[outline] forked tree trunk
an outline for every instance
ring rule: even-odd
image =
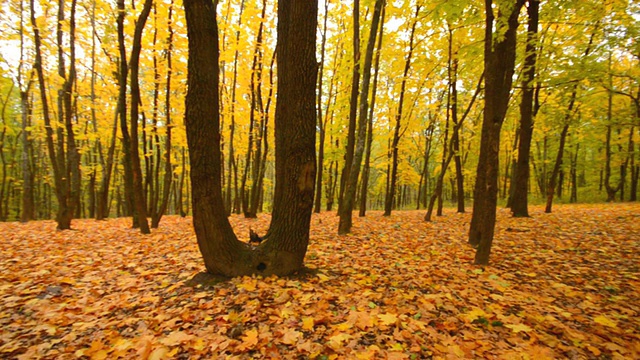
[[[356,200],[356,191],[361,164],[364,152],[364,148],[366,137],[367,114],[368,104],[367,100],[369,91],[373,53],[377,32],[378,25],[380,20],[382,8],[384,5],[384,0],[376,0],[374,10],[368,43],[363,68],[362,92],[360,93],[359,113],[357,135],[357,142],[351,167],[348,173],[348,180],[346,184],[342,201],[339,205],[339,223],[338,234],[345,234],[351,232],[352,220],[352,213]]]
[[[264,242],[255,248],[238,240],[226,216],[221,186],[221,163],[219,117],[219,55],[215,5],[209,0],[185,0],[184,4],[189,41],[188,86],[185,117],[191,169],[193,221],[198,243],[208,273],[235,276],[258,273],[284,275],[297,271],[302,267],[308,243],[310,219],[312,210],[316,166],[315,151],[315,88],[317,69],[315,57],[315,34],[317,23],[317,1],[301,0],[281,0],[278,4],[278,36],[277,40],[278,82],[278,99],[276,107],[276,181],[272,221]]]
[[[375,57],[374,74],[371,95],[371,103],[369,107],[369,111],[367,129],[366,149],[361,184],[362,189],[361,194],[359,216],[363,218],[366,214],[368,189],[370,171],[371,151],[373,140],[373,119],[376,100],[378,79],[380,66],[380,57],[384,32],[385,7],[383,5],[381,16],[379,29],[377,49]]]

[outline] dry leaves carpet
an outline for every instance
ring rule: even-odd
[[[136,358],[146,359],[251,358],[278,359],[374,359],[483,358],[494,359],[595,359],[640,358],[640,204],[557,206],[552,214],[544,214],[541,208],[532,208],[532,218],[514,220],[505,209],[500,210],[490,267],[483,269],[472,265],[474,253],[466,244],[470,215],[448,211],[432,223],[423,222],[424,211],[394,212],[390,218],[371,211],[366,218],[355,218],[354,233],[349,236],[336,236],[337,219],[334,213],[313,214],[312,233],[306,264],[312,270],[294,278],[237,278],[210,286],[186,286],[186,282],[203,269],[190,218],[164,217],[160,229],[145,237],[129,227],[129,219],[74,221],[75,231],[55,231],[55,222],[0,223],[0,358],[97,359]],[[231,220],[238,234],[247,242],[250,227],[263,234],[269,224],[267,214],[254,221],[232,216]]]

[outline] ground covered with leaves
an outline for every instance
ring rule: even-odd
[[[241,277],[209,286],[186,285],[203,268],[190,218],[165,217],[160,228],[145,236],[129,228],[129,219],[74,221],[75,230],[58,232],[53,221],[0,223],[0,358],[100,359],[131,358],[154,359],[170,358],[185,359],[210,358],[421,359],[436,358],[539,359],[640,358],[640,204],[556,206],[552,214],[544,214],[541,208],[532,208],[532,218],[513,219],[505,209],[500,209],[490,267],[483,269],[472,265],[474,251],[466,245],[470,215],[448,211],[431,223],[422,222],[423,211],[394,212],[390,218],[371,211],[366,218],[355,218],[353,235],[336,236],[337,218],[334,213],[314,214],[306,272],[290,278]],[[270,218],[264,214],[254,221],[232,216],[231,221],[239,235],[247,242],[250,228],[264,234]]]

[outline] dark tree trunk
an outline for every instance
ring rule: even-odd
[[[571,168],[570,173],[571,181],[571,186],[570,203],[577,203],[577,190],[578,186],[577,175],[578,170],[577,169],[578,156],[580,145],[578,142],[575,147],[575,152],[571,158]]]
[[[494,233],[496,214],[498,187],[500,131],[507,111],[510,94],[515,63],[518,16],[521,8],[526,0],[517,0],[506,14],[499,11],[498,16],[503,17],[504,25],[507,29],[500,38],[494,42],[494,17],[492,0],[485,0],[485,10],[486,18],[484,60],[486,78],[485,83],[485,103],[483,115],[479,161],[477,167],[473,209],[469,238],[469,243],[477,249],[475,260],[476,264],[484,265],[488,264]]]
[[[320,58],[317,85],[317,114],[318,136],[317,176],[315,186],[316,190],[314,198],[315,198],[314,210],[315,214],[320,212],[322,199],[322,184],[324,169],[324,150],[326,134],[326,126],[323,114],[323,103],[322,99],[323,95],[323,81],[327,34],[328,10],[330,0],[324,0],[324,17],[321,40],[320,53]],[[328,97],[328,104],[331,100],[331,91]],[[332,81],[330,85],[334,85]]]
[[[151,224],[151,228],[157,228],[162,218],[167,211],[173,176],[173,167],[171,164],[172,132],[173,127],[171,113],[171,100],[172,96],[171,91],[172,67],[173,41],[173,32],[172,22],[173,8],[174,4],[172,0],[169,8],[167,24],[168,28],[167,47],[166,52],[167,68],[165,94],[165,111],[166,131],[164,161],[164,172],[162,198],[159,207],[152,217]]]
[[[453,63],[453,71],[452,94],[451,99],[452,119],[454,126],[452,137],[452,143],[454,158],[455,169],[456,189],[454,192],[457,204],[457,213],[465,213],[464,188],[464,180],[463,169],[460,145],[460,133],[461,127],[457,125],[459,124],[457,108],[458,107],[457,86],[457,76],[458,62],[456,57]]]
[[[380,20],[382,8],[384,5],[384,0],[376,0],[374,10],[369,38],[365,55],[365,59],[363,67],[363,72],[362,91],[360,95],[357,142],[356,148],[354,152],[354,156],[345,190],[344,195],[339,207],[339,223],[338,234],[346,234],[351,231],[352,221],[352,213],[356,199],[356,192],[361,164],[364,152],[364,148],[366,137],[368,98],[373,57],[373,52],[376,41],[377,31]]]
[[[448,155],[443,160],[440,172],[437,177],[434,192],[430,198],[427,206],[427,212],[424,219],[426,221],[431,221],[434,206],[437,199],[442,198],[442,192],[444,181],[444,177],[450,162],[456,152],[455,150],[455,144],[452,140],[449,144],[448,148],[445,148],[443,152]],[[460,120],[456,120],[454,122],[454,126],[453,133],[455,134],[459,133],[464,121],[468,116],[479,94],[480,94],[485,73],[483,72],[480,77],[474,94],[468,106]],[[457,112],[456,114],[456,119],[457,119]],[[437,214],[441,215],[441,212]]]
[[[29,86],[27,86],[27,91],[20,91],[22,128],[21,141],[22,139],[21,160],[23,185],[22,202],[22,212],[20,218],[20,222],[27,222],[36,218],[35,210],[34,189],[34,175],[30,153],[31,144],[30,133],[28,129],[30,125],[31,107],[29,100]],[[3,105],[3,121],[4,119],[4,112],[6,105],[6,101]],[[7,131],[5,126],[3,131]],[[2,173],[6,176],[6,172]]]
[[[126,216],[133,216],[133,227],[139,227],[138,223],[137,214],[134,210],[133,193],[133,167],[131,157],[131,142],[129,130],[127,124],[127,89],[128,65],[126,54],[124,30],[124,22],[126,13],[124,0],[117,0],[118,15],[117,18],[117,31],[119,55],[118,82],[119,92],[118,96],[119,124],[122,135],[123,166],[124,168],[123,180],[124,184],[124,200],[122,204],[124,205],[123,214]]]
[[[345,201],[344,197],[348,186],[353,168],[354,155],[355,151],[356,133],[358,110],[358,99],[361,73],[360,72],[360,24],[359,20],[360,16],[359,6],[360,0],[354,0],[353,19],[354,24],[353,41],[353,68],[350,103],[349,122],[345,155],[345,161],[340,180],[340,185],[338,197],[338,213],[341,214]],[[366,70],[364,73],[367,76]]]
[[[528,188],[530,167],[529,163],[531,142],[533,136],[534,118],[539,108],[537,97],[540,88],[534,89],[533,83],[535,78],[537,53],[537,37],[539,18],[539,0],[529,0],[528,13],[528,22],[526,50],[524,63],[523,84],[522,97],[520,105],[520,126],[519,135],[518,156],[513,179],[513,192],[511,198],[511,210],[514,217],[528,217]],[[535,95],[535,106],[534,103],[534,94]]]
[[[184,4],[189,40],[188,85],[185,116],[191,168],[193,220],[199,247],[208,273],[230,276],[246,275],[255,273],[285,275],[299,270],[302,266],[308,243],[316,164],[315,153],[315,85],[317,77],[317,64],[315,58],[315,34],[317,23],[317,1],[299,0],[281,0],[278,4],[278,39],[277,51],[279,92],[276,108],[276,182],[272,220],[266,239],[257,248],[238,241],[226,216],[221,187],[221,166],[218,89],[219,78],[217,25],[215,21],[215,6],[208,0],[185,0]]]
[[[384,31],[385,7],[383,6],[381,15],[378,38],[378,41],[374,67],[374,75],[372,87],[371,103],[369,108],[368,123],[365,155],[361,185],[362,188],[360,202],[359,216],[363,218],[366,214],[367,203],[368,187],[370,172],[371,150],[373,139],[373,119],[376,99],[379,70],[380,56]]]
[[[561,132],[560,139],[559,147],[554,167],[551,174],[546,190],[546,202],[545,213],[551,213],[554,194],[559,176],[561,171],[561,167],[563,162],[563,154],[569,127],[568,123],[564,125],[564,126]]]
[[[143,182],[138,145],[138,122],[140,98],[139,79],[139,60],[141,48],[142,34],[147,18],[150,13],[153,0],[146,0],[136,23],[130,61],[130,68],[131,108],[130,112],[131,122],[131,132],[130,145],[133,179],[133,191],[134,203],[138,218],[138,224],[142,234],[149,234],[150,232],[147,216],[145,193],[143,189]]]

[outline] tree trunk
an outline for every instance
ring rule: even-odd
[[[382,9],[384,5],[384,0],[376,0],[374,10],[369,38],[365,55],[365,59],[363,67],[363,73],[362,90],[360,94],[360,103],[358,125],[357,143],[351,168],[348,173],[349,177],[346,186],[343,199],[339,207],[339,223],[338,234],[346,234],[351,231],[352,221],[352,213],[356,199],[356,192],[361,163],[363,157],[366,134],[368,99],[369,90],[374,47],[376,43],[376,37]]]
[[[266,239],[257,248],[238,241],[226,216],[221,189],[221,157],[220,148],[218,39],[214,4],[205,0],[185,0],[184,4],[189,41],[188,84],[185,116],[191,166],[193,221],[200,250],[208,273],[230,276],[248,275],[253,273],[285,275],[299,270],[302,266],[308,243],[316,164],[315,153],[315,85],[317,77],[317,64],[315,58],[315,34],[317,23],[317,1],[301,0],[281,0],[278,4],[278,37],[277,41],[278,81],[278,99],[276,107],[276,182],[272,220]]]
[[[322,184],[324,169],[324,149],[326,134],[326,128],[322,109],[323,103],[322,99],[323,95],[323,84],[324,66],[326,51],[328,12],[330,0],[324,0],[324,18],[321,38],[320,57],[317,85],[317,115],[318,137],[318,145],[317,168],[315,188],[316,188],[315,197],[314,212],[319,213],[321,208],[322,196]],[[328,104],[331,100],[331,94],[330,92],[329,97]],[[334,85],[332,81],[330,85]]]
[[[344,198],[347,187],[351,177],[351,173],[353,166],[355,147],[358,110],[358,99],[361,73],[360,72],[361,65],[360,62],[360,25],[359,21],[360,13],[359,8],[360,0],[354,0],[353,19],[353,68],[350,103],[349,122],[345,155],[345,161],[340,180],[340,185],[338,197],[338,210],[339,216],[342,211],[345,199]],[[362,72],[367,76],[366,70]]]
[[[383,6],[381,14],[380,24],[379,28],[378,41],[374,67],[374,75],[372,87],[371,103],[369,109],[365,157],[361,185],[362,189],[361,194],[359,216],[363,218],[366,214],[368,189],[369,178],[370,172],[371,150],[373,139],[373,119],[376,101],[377,87],[380,64],[380,56],[382,47],[382,43],[384,31],[385,7]]]
[[[522,95],[520,106],[520,122],[518,156],[513,179],[513,191],[511,199],[511,209],[514,217],[528,217],[528,187],[530,166],[529,164],[531,143],[533,135],[534,119],[539,107],[538,99],[539,87],[535,90],[533,84],[535,79],[536,69],[537,50],[539,15],[540,0],[529,0],[529,5],[527,9],[528,15],[527,41],[526,45],[522,86],[523,86]],[[535,96],[535,106],[534,103],[534,94]]]
[[[164,106],[165,110],[166,132],[164,162],[165,167],[164,172],[162,198],[157,212],[152,216],[151,223],[151,228],[157,228],[162,218],[167,210],[170,195],[173,176],[173,167],[171,164],[172,133],[173,127],[171,113],[172,109],[171,102],[172,95],[171,93],[172,65],[173,43],[173,32],[172,19],[174,2],[172,0],[169,8],[167,24],[168,30],[166,55],[167,63],[167,68],[165,94],[165,102]]]
[[[389,187],[385,199],[384,216],[390,216],[393,206],[396,188],[398,165],[398,149],[400,137],[400,133],[406,84],[411,64],[414,47],[414,41],[415,31],[418,21],[419,12],[421,8],[421,5],[416,5],[415,15],[411,30],[409,37],[409,50],[406,59],[398,102],[398,108],[396,114],[396,122],[391,146],[392,156],[391,169]]]
[[[118,80],[119,93],[118,97],[119,121],[120,128],[122,135],[123,166],[124,170],[123,178],[124,186],[124,208],[123,214],[126,216],[133,216],[133,228],[138,227],[138,214],[134,211],[133,192],[133,168],[131,156],[131,142],[130,135],[127,123],[127,91],[128,63],[126,55],[124,28],[124,22],[126,13],[124,0],[117,0],[118,15],[117,20],[118,43],[119,55]]]
[[[484,60],[486,77],[485,84],[485,103],[483,115],[479,161],[477,167],[473,211],[469,235],[469,243],[477,249],[475,263],[481,265],[488,264],[494,233],[496,214],[498,188],[500,131],[507,111],[510,94],[515,63],[518,16],[521,8],[526,0],[518,0],[505,13],[503,8],[498,13],[498,17],[506,17],[497,21],[504,21],[505,33],[494,41],[494,17],[492,0],[485,0],[485,10],[486,18]]]
[[[138,216],[138,223],[142,234],[149,234],[150,230],[148,222],[145,195],[143,188],[143,182],[138,145],[138,122],[140,98],[139,79],[139,61],[143,29],[150,12],[154,0],[146,0],[136,23],[134,34],[130,63],[130,68],[131,108],[130,112],[131,122],[131,133],[130,146],[133,177],[134,203]]]
[[[547,187],[546,192],[546,202],[545,213],[551,213],[554,194],[556,188],[558,177],[559,177],[563,160],[563,154],[569,127],[568,123],[564,125],[564,126],[561,132],[560,139],[559,147],[554,167],[551,174]]]

